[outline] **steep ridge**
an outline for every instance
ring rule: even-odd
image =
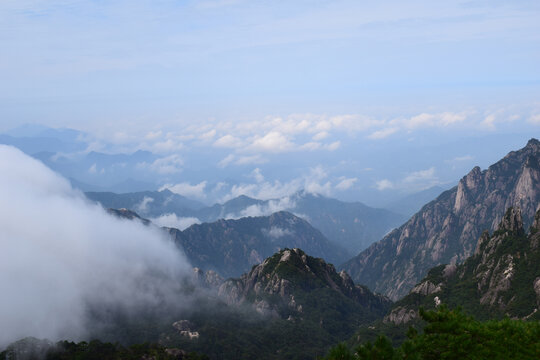
[[[384,320],[396,324],[406,323],[418,317],[418,307],[433,308],[442,302],[453,308],[458,306],[480,318],[489,318],[506,316],[529,319],[540,319],[540,237],[540,210],[536,215],[527,237],[524,230],[521,213],[518,208],[509,208],[497,229],[491,236],[488,232],[484,232],[479,239],[474,255],[459,265],[440,265],[430,270],[426,278],[414,287],[408,295],[396,303],[390,314]]]
[[[268,216],[242,218],[237,220],[219,220],[215,222],[193,225],[183,231],[176,229],[169,229],[170,233],[174,240],[184,251],[188,258],[194,266],[207,270],[214,270],[224,277],[231,277],[238,276],[250,270],[252,266],[261,263],[265,258],[286,247],[302,247],[316,256],[322,257],[331,263],[339,263],[347,258],[347,252],[325,238],[323,234],[304,220],[290,213],[281,211]]]
[[[372,289],[395,299],[402,297],[434,266],[445,263],[455,264],[463,261],[473,253],[479,236],[485,230],[493,230],[503,216],[507,208],[515,206],[520,208],[526,225],[531,224],[540,202],[540,142],[532,138],[523,149],[511,152],[501,160],[482,172],[477,166],[467,175],[460,180],[457,186],[443,193],[436,199],[426,205],[407,222],[342,266],[351,275],[355,282],[365,284]]]
[[[328,326],[328,330],[338,327],[354,331],[355,327],[381,317],[388,310],[391,303],[386,297],[374,294],[364,286],[355,285],[349,276],[344,271],[337,273],[334,266],[327,263],[322,259],[309,256],[302,250],[295,248],[282,250],[268,258],[238,279],[229,279],[219,288],[219,295],[225,299],[228,304],[252,304],[259,312],[294,321],[314,321],[322,327]]]

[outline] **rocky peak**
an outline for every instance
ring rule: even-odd
[[[259,312],[274,315],[278,314],[287,317],[294,313],[305,313],[306,306],[314,306],[311,294],[320,294],[325,293],[331,298],[345,298],[355,306],[365,306],[377,311],[388,306],[390,302],[387,298],[372,294],[367,288],[355,285],[349,275],[343,271],[338,274],[334,266],[325,262],[323,259],[311,257],[299,248],[281,250],[258,265],[253,267],[249,273],[245,274],[239,279],[230,279],[223,283],[219,289],[219,294],[230,304],[252,303]]]
[[[478,249],[477,242],[485,240],[481,235],[484,230],[495,231],[501,223],[500,230],[519,233],[521,227],[531,225],[540,203],[540,142],[532,138],[524,148],[511,152],[502,159],[482,172],[477,166],[460,180],[457,186],[441,194],[438,198],[426,205],[406,223],[343,265],[355,282],[365,284],[375,291],[383,293],[393,299],[397,299],[405,295],[426,275],[430,268],[445,263],[459,263],[464,261]],[[519,216],[516,211],[506,214],[506,210],[511,207],[522,210]]]
[[[520,209],[513,207],[506,211],[496,231],[491,236],[486,230],[480,237],[475,254],[461,264],[448,266],[441,265],[431,269],[426,277],[412,289],[409,295],[397,302],[385,321],[398,324],[409,321],[417,316],[417,311],[420,306],[434,307],[439,301],[456,306],[464,306],[482,316],[504,315],[528,319],[540,310],[540,254],[538,243],[540,233],[534,230],[540,220],[540,210],[535,214],[533,226],[528,236],[524,233]]]
[[[480,183],[482,180],[482,173],[480,167],[476,166],[465,176],[464,181],[468,189],[473,189],[477,187]]]
[[[540,149],[540,141],[535,138],[531,138],[527,143],[526,148],[536,149]]]
[[[496,231],[496,233],[502,232],[506,232],[516,234],[520,234],[524,233],[523,226],[522,214],[519,208],[510,207],[506,212]]]

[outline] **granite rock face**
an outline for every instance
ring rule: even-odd
[[[364,284],[374,291],[384,294],[395,300],[404,296],[425,276],[430,268],[445,263],[455,264],[462,262],[474,253],[478,239],[484,230],[493,231],[509,207],[519,208],[525,225],[532,224],[540,203],[540,142],[532,138],[522,150],[512,152],[483,172],[478,166],[459,181],[457,186],[443,193],[436,199],[426,205],[407,222],[365,250],[342,266],[352,277],[356,283]]]
[[[396,303],[394,309],[386,316],[384,321],[399,324],[409,322],[417,317],[420,306],[433,307],[444,302],[452,307],[461,306],[467,311],[483,318],[508,316],[525,319],[537,319],[540,308],[540,249],[534,245],[534,239],[539,235],[538,222],[535,221],[528,234],[525,233],[521,213],[518,208],[509,208],[496,229],[491,236],[487,231],[481,235],[474,254],[463,263],[458,265],[441,265],[430,270],[427,276],[405,297]],[[540,218],[540,210],[534,218]]]
[[[219,289],[219,296],[229,304],[252,304],[256,310],[263,314],[290,319],[308,317],[316,313],[324,312],[334,306],[344,313],[348,310],[367,319],[384,315],[391,303],[386,297],[374,294],[365,287],[355,285],[349,275],[343,271],[338,273],[332,264],[326,263],[323,259],[311,257],[298,248],[282,250],[268,258],[238,279],[229,279],[222,284]],[[324,302],[319,302],[319,298],[324,299]]]

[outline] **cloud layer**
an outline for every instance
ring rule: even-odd
[[[153,307],[182,303],[182,298],[178,296],[179,287],[178,280],[190,273],[190,266],[184,257],[159,229],[145,226],[137,222],[117,219],[108,214],[99,206],[88,203],[82,194],[72,189],[68,182],[47,168],[41,163],[8,146],[0,145],[0,213],[0,236],[2,243],[0,254],[0,286],[3,294],[0,298],[0,347],[11,341],[27,336],[43,337],[51,339],[66,338],[75,339],[85,335],[85,330],[88,326],[87,310],[108,307],[120,308],[128,312],[145,307]]]

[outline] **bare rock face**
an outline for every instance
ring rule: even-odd
[[[436,305],[447,302],[453,306],[466,306],[471,311],[489,316],[496,314],[525,319],[537,319],[540,308],[540,250],[535,244],[539,233],[537,229],[540,210],[536,213],[534,223],[527,235],[524,230],[521,213],[518,208],[508,208],[498,227],[491,236],[488,232],[482,233],[474,254],[463,263],[456,265],[441,265],[431,269],[426,277],[410,291],[408,295],[396,303],[394,308],[384,321],[396,324],[402,324],[414,319],[420,306],[433,307],[433,300]]]
[[[206,271],[206,272],[196,266],[193,270],[193,277],[196,284],[205,288],[214,289],[218,289],[224,281],[222,277],[213,270]]]
[[[333,306],[333,303],[316,305],[317,300],[313,301],[311,294],[325,294],[325,300],[336,298],[335,304],[340,304],[344,301],[348,302],[353,308],[382,316],[389,307],[390,301],[385,297],[371,293],[367,288],[355,285],[349,275],[343,271],[337,274],[334,265],[326,263],[323,259],[310,257],[297,247],[293,249],[284,249],[265,260],[239,279],[230,279],[224,282],[219,288],[218,295],[229,304],[251,304],[259,313],[270,316],[295,317],[305,315],[306,303],[310,306]]]
[[[411,291],[411,293],[417,293],[423,295],[428,295],[441,291],[441,284],[436,285],[429,281],[426,281],[421,283],[414,287]]]
[[[540,203],[540,142],[532,138],[523,149],[509,153],[506,157],[482,172],[477,166],[468,174],[460,180],[457,186],[443,193],[435,200],[425,206],[407,222],[342,266],[352,277],[356,283],[364,284],[376,292],[382,293],[395,300],[407,294],[432,267],[446,263],[455,264],[463,261],[474,253],[477,247],[477,241],[484,230],[493,231],[502,220],[506,210],[510,207],[520,208],[523,219],[510,218],[504,227],[514,228],[519,221],[531,226]]]
[[[405,324],[418,317],[418,312],[412,309],[404,307],[397,307],[390,312],[383,320],[384,323],[392,323],[396,325]]]
[[[537,303],[540,308],[540,277],[539,277],[537,278],[536,278],[533,284],[533,287],[537,297]]]

